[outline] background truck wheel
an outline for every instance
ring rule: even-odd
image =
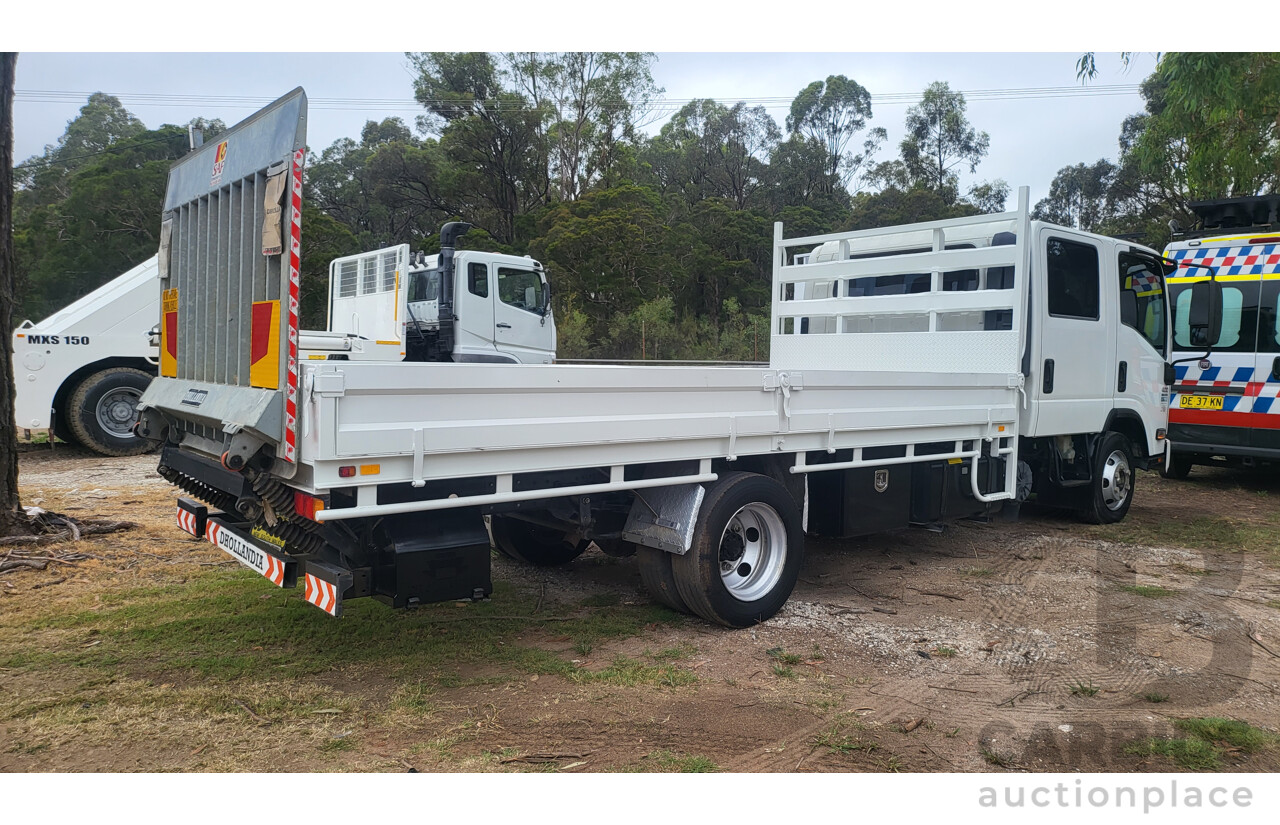
[[[694,613],[710,621],[733,627],[747,627],[769,619],[786,603],[797,579],[803,556],[803,533],[794,500],[783,486],[769,477],[748,473],[728,473],[710,486],[695,525],[693,543],[688,553],[670,558],[680,597]]]
[[[1190,454],[1173,452],[1167,466],[1162,467],[1160,473],[1162,477],[1172,479],[1181,480],[1187,478],[1193,466],[1192,458]]]
[[[590,545],[590,541],[585,540],[574,543],[567,541],[563,532],[509,517],[491,516],[492,534],[495,546],[505,555],[515,560],[536,566],[554,566],[566,564],[581,555]]]
[[[692,612],[679,593],[672,567],[672,554],[651,547],[639,546],[636,552],[637,563],[643,584],[654,601],[678,612],[685,613]]]
[[[127,367],[114,367],[91,374],[82,381],[71,396],[67,406],[66,423],[75,439],[85,447],[107,456],[124,456],[141,454],[150,450],[155,445],[134,435],[132,428],[136,418],[136,406],[152,378],[147,372]]]
[[[1132,502],[1135,478],[1131,450],[1128,440],[1120,434],[1112,432],[1105,435],[1100,445],[1096,458],[1088,503],[1082,511],[1082,515],[1086,521],[1097,524],[1106,524],[1119,522],[1124,518]]]

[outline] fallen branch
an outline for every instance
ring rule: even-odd
[[[1278,655],[1254,636],[1252,632],[1246,632],[1247,637],[1258,645],[1274,658],[1280,658],[1280,655]]]
[[[60,577],[55,579],[45,581],[37,583],[31,586],[31,589],[34,590],[55,585],[66,581],[67,577]]]
[[[917,588],[908,586],[908,588],[923,595],[930,596],[940,597],[951,600],[958,601],[966,601],[963,597],[935,591],[922,590]]]
[[[244,709],[249,716],[260,724],[267,725],[273,724],[271,721],[257,714],[243,701],[239,699],[232,700],[243,709]]]
[[[505,764],[517,762],[536,764],[543,764],[556,761],[560,759],[580,759],[584,757],[589,756],[592,752],[574,753],[562,753],[549,752],[545,753],[535,753],[522,756],[509,757],[500,760],[500,764]]]
[[[948,691],[962,692],[970,694],[982,694],[982,691],[971,690],[951,687],[932,685],[930,684],[925,686],[935,689],[950,690]]]
[[[49,560],[17,559],[13,559],[0,562],[0,573],[22,568],[26,568],[38,570],[44,570],[48,566]]]

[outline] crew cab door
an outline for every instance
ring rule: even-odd
[[[1034,312],[1039,334],[1039,358],[1032,365],[1033,396],[1037,399],[1032,435],[1042,436],[1101,431],[1111,409],[1116,378],[1114,321],[1116,289],[1102,290],[1104,267],[1114,273],[1099,241],[1056,227],[1044,227],[1038,232],[1035,251]]]
[[[1112,288],[1118,294],[1118,315],[1114,409],[1134,411],[1141,417],[1148,440],[1147,451],[1157,449],[1151,424],[1164,427],[1168,400],[1163,379],[1168,350],[1168,314],[1163,266],[1152,254],[1124,249],[1116,253],[1118,278]]]
[[[554,328],[546,299],[547,287],[542,272],[529,267],[499,263],[491,264],[497,299],[494,304],[495,334],[495,345],[498,352],[508,354],[521,363],[550,363],[554,355]]]

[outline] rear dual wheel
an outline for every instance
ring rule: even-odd
[[[803,558],[803,533],[797,508],[787,490],[775,480],[754,473],[727,473],[709,487],[695,523],[691,548],[681,556],[642,547],[639,553],[641,576],[654,599],[673,609],[691,612],[709,621],[732,627],[747,627],[769,619],[784,605],[795,585]]]
[[[566,564],[581,555],[590,546],[590,541],[584,540],[574,542],[569,540],[564,532],[511,517],[494,515],[491,519],[492,539],[500,552],[517,561],[537,566],[556,566]]]

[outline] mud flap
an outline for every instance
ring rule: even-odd
[[[307,561],[304,584],[304,599],[335,618],[341,617],[343,608],[343,595],[352,588],[354,578],[351,571],[332,565],[317,561]]]

